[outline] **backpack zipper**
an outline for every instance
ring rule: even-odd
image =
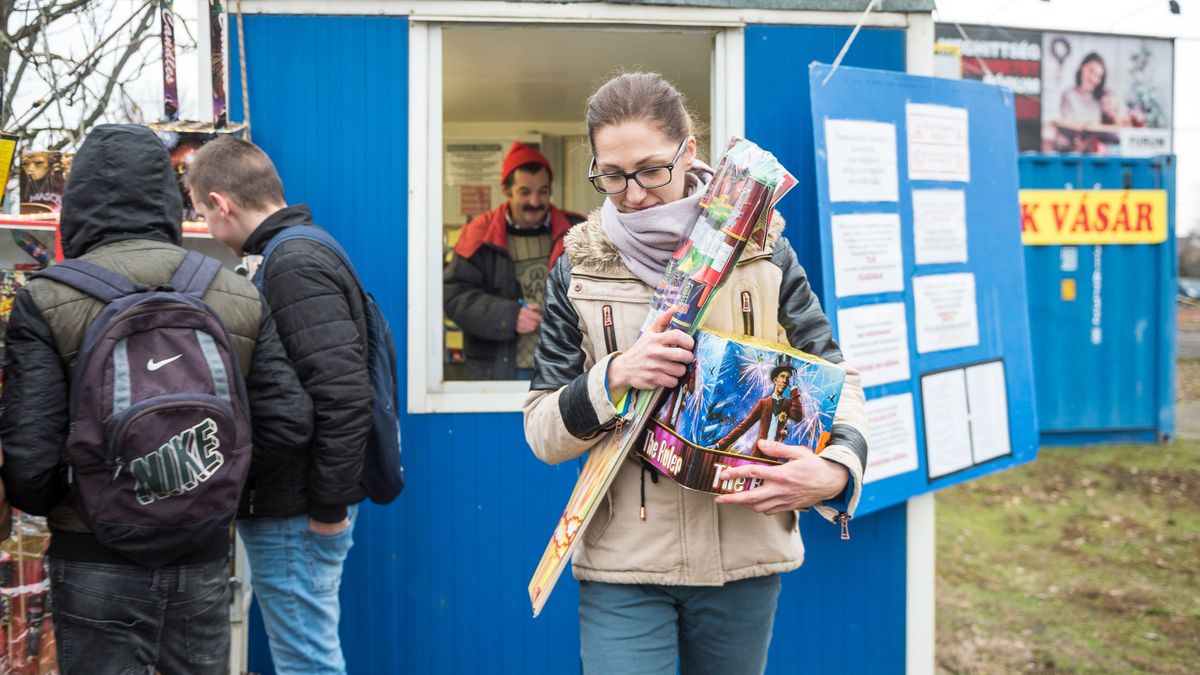
[[[849,540],[850,538],[848,523],[852,516],[845,512],[841,512],[834,519],[835,522],[839,523],[841,528],[840,539],[843,540]]]

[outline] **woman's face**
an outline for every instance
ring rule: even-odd
[[[594,133],[596,173],[631,173],[649,167],[671,163],[680,145],[680,140],[668,137],[657,125],[645,120],[637,120],[601,128]],[[689,136],[684,150],[673,168],[671,182],[660,188],[646,190],[631,178],[627,181],[627,189],[623,192],[607,196],[620,212],[627,213],[642,210],[677,200],[684,196],[686,185],[685,174],[692,166],[696,156],[696,142],[694,136]]]
[[[1104,67],[1101,62],[1094,60],[1087,63],[1081,67],[1081,85],[1085,91],[1094,91],[1102,83],[1104,76]]]

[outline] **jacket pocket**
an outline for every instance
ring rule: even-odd
[[[587,528],[585,535],[585,543],[590,546],[598,542],[610,526],[613,520],[613,509],[611,492],[611,488],[605,495],[601,509],[593,518]]]
[[[755,336],[754,325],[754,306],[752,294],[747,290],[742,290],[739,297],[743,334],[749,336]]]
[[[604,304],[601,309],[604,342],[606,355],[617,351],[617,341],[613,308],[611,304]]]
[[[730,286],[726,309],[721,309],[721,316],[727,316],[730,323],[729,331],[751,337],[761,336],[771,340],[771,334],[764,329],[767,305],[763,300],[760,286],[753,279],[743,278],[733,280]]]

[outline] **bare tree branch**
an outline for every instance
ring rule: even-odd
[[[140,16],[142,20],[132,32],[129,45],[136,45],[140,47],[152,21],[155,11],[154,0],[145,0],[121,25],[100,40],[89,53],[77,62],[72,69],[61,75],[56,72],[42,78],[50,85],[50,92],[36,102],[31,110],[24,113],[11,131],[26,136],[33,124],[47,112],[49,103],[65,100],[70,104],[72,98],[81,91],[82,82],[96,75],[105,54],[104,50],[107,45],[123,33],[126,27]],[[97,120],[111,100],[111,89],[106,87],[107,95],[100,97],[101,112],[93,118]],[[126,50],[118,60],[121,69],[127,65],[132,56]],[[62,15],[57,12],[40,12],[39,24],[47,17]],[[83,119],[91,118],[95,111],[89,107]],[[120,70],[114,70],[109,78],[119,78]]]
[[[13,36],[18,42],[36,34],[41,31],[44,26],[52,23],[90,4],[96,0],[72,0],[54,8],[52,12],[44,6],[38,8],[44,19],[41,28],[32,24],[28,24],[17,31]]]
[[[142,20],[134,32],[139,37],[128,44],[112,71],[112,75],[107,76],[107,83],[104,89],[93,106],[91,114],[85,116],[76,128],[73,139],[61,139],[52,149],[59,149],[66,146],[70,142],[79,138],[106,113],[113,94],[119,84],[119,76],[133,57],[139,54],[143,43],[149,37],[146,33],[156,14],[155,7],[151,6],[143,15]]]

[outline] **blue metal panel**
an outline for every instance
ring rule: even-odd
[[[577,470],[575,463],[550,468],[535,461],[525,443],[519,415],[408,415],[402,420],[409,485],[396,504],[384,508],[364,504],[342,586],[342,639],[351,673],[571,672],[578,669],[577,586],[565,579],[540,620],[532,621],[525,588],[557,513],[566,501]],[[360,273],[385,310],[401,345],[400,378],[407,373],[402,340],[407,333],[407,193],[408,25],[404,18],[251,16],[245,18],[253,139],[276,160],[290,202],[307,202],[319,223],[334,232],[352,255]],[[252,670],[269,672],[261,629],[254,634]],[[240,116],[240,83],[234,61],[234,116]],[[459,462],[452,476],[449,459]]]
[[[807,66],[813,62],[831,63],[851,32],[851,28],[794,26],[748,26],[745,31],[746,89],[745,125],[747,137],[773,153],[798,178],[798,184],[781,203],[779,210],[789,224],[785,233],[795,249],[801,263],[810,273],[809,279],[818,297],[825,297],[821,275],[821,248],[819,234],[811,100]],[[904,31],[891,29],[862,29],[843,61],[844,65],[904,72],[905,67]]]
[[[1174,237],[1174,163],[1171,157],[1144,159],[1037,155],[1021,157],[1021,186],[1025,189],[1164,189],[1168,191],[1168,239],[1162,244],[1083,246],[1026,246],[1025,253],[1038,408],[1043,443],[1059,445],[1162,440],[1174,433],[1175,248]],[[1077,289],[1075,300],[1063,300],[1059,286],[1064,279],[1074,279]],[[1078,270],[1063,269],[1064,249],[1074,249]]]
[[[831,536],[828,523],[811,514],[801,520],[807,552],[805,566],[786,578],[770,654],[770,672],[901,672],[905,661],[905,614],[906,506],[901,504],[853,521],[851,542],[842,542]],[[819,297],[825,297],[822,281],[810,91],[806,65],[814,61],[832,62],[851,31],[848,27],[748,26],[745,31],[746,93],[746,136],[774,153],[798,177],[799,185],[782,201],[780,211],[789,223],[786,232]],[[846,56],[845,65],[904,71],[905,45],[903,30],[863,29]]]

